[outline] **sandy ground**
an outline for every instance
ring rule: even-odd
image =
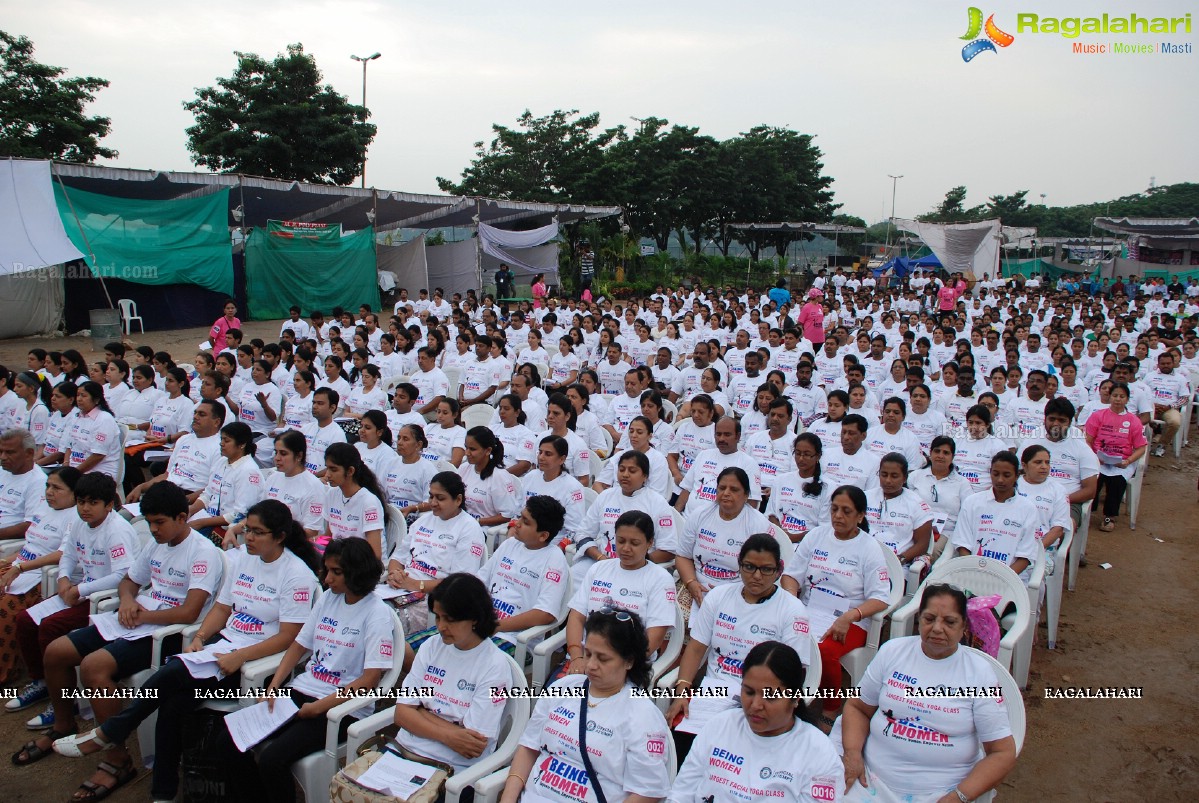
[[[1192,443],[1177,461],[1172,455],[1151,459],[1136,531],[1130,530],[1123,516],[1112,534],[1091,526],[1087,566],[1082,569],[1075,593],[1066,592],[1056,651],[1045,649],[1043,624],[1033,656],[1029,690],[1025,694],[1029,732],[1017,768],[999,790],[1001,799],[1023,801],[1190,801],[1199,798],[1199,722],[1190,687],[1199,669],[1199,639],[1195,635],[1194,603],[1199,593],[1199,560],[1193,550],[1199,533],[1199,429],[1192,429]],[[66,800],[94,763],[51,757],[32,768],[16,768],[7,762],[0,763],[0,785],[8,802]],[[75,347],[88,358],[103,356],[90,351],[90,339],[60,338],[0,341],[0,361],[11,369],[24,366],[27,349],[36,346],[58,350]],[[134,344],[148,343],[188,362],[207,330],[193,329],[133,336]],[[1141,687],[1143,700],[1069,700],[1044,698],[1046,687]],[[0,744],[10,754],[28,739],[22,722],[32,714],[0,715]],[[148,773],[110,798],[116,801],[147,800],[149,793]],[[276,338],[281,322],[246,324],[247,337]]]

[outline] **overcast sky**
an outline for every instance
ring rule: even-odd
[[[1059,34],[1016,34],[1016,11],[1059,17],[1136,13],[1143,16],[1180,16],[1194,10],[1193,34],[1080,37],[1079,42],[1199,43],[1199,9],[1182,1],[1113,3],[1030,0],[997,12],[997,25],[1017,37],[1011,46],[964,63],[961,56],[969,2],[860,0],[856,2],[667,0],[578,4],[524,0],[514,3],[345,1],[170,3],[122,0],[101,4],[79,0],[1,1],[0,28],[32,38],[38,60],[112,81],[90,109],[113,119],[105,145],[120,150],[119,167],[193,171],[183,131],[193,121],[180,103],[235,69],[235,49],[271,57],[298,41],[315,56],[326,81],[355,102],[361,101],[361,68],[349,55],[383,53],[369,68],[367,101],[380,132],[369,152],[368,183],[391,190],[437,193],[436,176],[457,178],[494,122],[511,124],[526,107],[538,116],[559,108],[600,112],[605,127],[655,114],[723,140],[762,123],[815,135],[842,211],[876,222],[891,211],[891,174],[900,174],[895,211],[901,217],[927,212],[954,185],[967,185],[969,205],[1026,188],[1032,201],[1063,205],[1120,197],[1159,184],[1198,180],[1199,55],[1079,55]],[[988,15],[1001,4],[980,7]]]

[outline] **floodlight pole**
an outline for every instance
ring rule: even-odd
[[[370,61],[378,59],[382,53],[376,52],[368,57],[351,56],[352,60],[361,61],[363,74],[362,81],[362,106],[366,111],[366,88],[367,66]],[[361,187],[365,189],[366,155],[366,149],[364,146],[361,174]]]
[[[891,178],[893,182],[892,204],[891,215],[888,221],[887,245],[888,255],[891,242],[891,230],[895,215],[895,205],[897,181],[905,176],[902,175],[887,175]]]

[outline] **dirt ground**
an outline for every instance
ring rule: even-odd
[[[1199,670],[1199,639],[1195,635],[1194,605],[1199,593],[1199,559],[1193,549],[1199,539],[1199,429],[1192,429],[1192,442],[1177,461],[1171,454],[1151,460],[1136,530],[1130,530],[1125,515],[1112,533],[1102,533],[1092,525],[1088,548],[1089,565],[1081,570],[1076,592],[1066,592],[1056,651],[1046,650],[1043,624],[1033,656],[1029,690],[1024,693],[1029,731],[1016,769],[999,789],[1001,799],[1021,801],[1194,801],[1199,795],[1199,719],[1191,688]],[[31,769],[0,762],[0,784],[7,802],[66,800],[95,763],[52,756]],[[36,346],[57,350],[75,347],[86,357],[102,358],[85,338],[0,340],[0,362],[11,369],[24,368],[27,349]],[[148,343],[187,362],[208,333],[203,328],[134,335],[134,344]],[[1046,687],[1141,687],[1143,700],[1077,700],[1044,698]],[[0,747],[12,754],[29,738],[22,724],[32,713],[0,715]],[[110,798],[115,801],[147,800],[149,792],[148,772]],[[276,338],[281,321],[246,324],[247,337]]]

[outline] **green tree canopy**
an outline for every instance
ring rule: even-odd
[[[184,107],[195,115],[196,124],[187,129],[188,148],[196,165],[227,173],[238,172],[267,177],[346,185],[359,175],[366,150],[376,134],[376,125],[367,122],[368,111],[321,82],[322,76],[313,57],[305,53],[302,44],[294,44],[270,62],[253,53],[237,52],[238,66],[230,78],[217,78],[217,87],[197,88],[195,100],[184,102]]]
[[[43,64],[35,61],[33,43],[26,36],[15,36],[0,30],[0,155],[30,158],[55,159],[89,164],[99,157],[116,158],[118,151],[100,146],[99,141],[110,131],[110,118],[86,115],[84,109],[109,82],[96,77],[62,78],[65,68]]]

